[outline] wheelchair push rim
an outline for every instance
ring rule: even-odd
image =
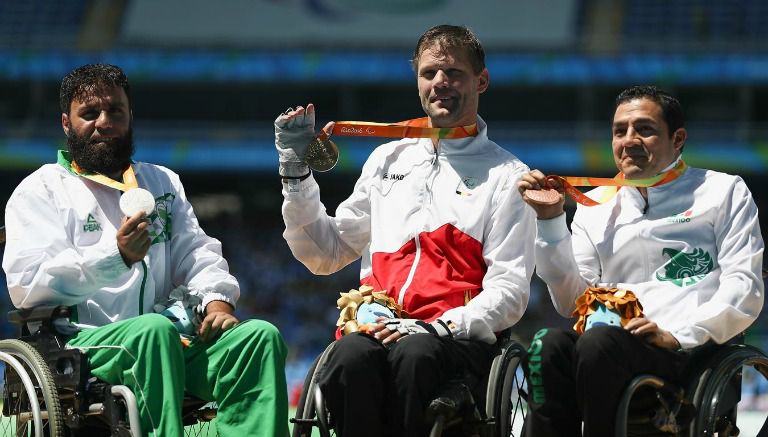
[[[527,389],[525,379],[521,367],[521,361],[526,352],[521,345],[514,343],[503,349],[501,360],[495,360],[491,370],[491,375],[499,375],[496,383],[489,382],[487,390],[486,409],[486,414],[494,423],[494,436],[509,436],[514,437],[523,434],[515,432],[521,429],[527,413],[526,394]]]
[[[752,346],[740,345],[730,347],[728,353],[717,367],[706,374],[706,384],[701,384],[694,394],[694,404],[698,406],[698,412],[691,435],[700,436],[719,436],[738,435],[737,419],[738,405],[741,401],[742,373],[746,368],[752,367],[768,381],[768,357]],[[738,382],[738,398],[734,400],[729,400],[726,394],[734,380]]]
[[[53,377],[44,359],[34,348],[20,340],[0,340],[0,362],[4,363],[3,376],[3,416],[0,425],[4,435],[27,436],[63,436],[63,419],[58,395]]]

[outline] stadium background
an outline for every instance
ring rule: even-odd
[[[761,210],[765,212],[768,157],[768,37],[768,4],[759,0],[549,0],[543,3],[520,0],[387,0],[228,0],[220,3],[201,0],[29,0],[0,2],[0,204],[4,205],[17,182],[41,164],[54,161],[55,149],[65,147],[58,106],[58,87],[63,74],[86,62],[107,62],[123,66],[132,82],[136,159],[166,165],[179,173],[204,229],[223,242],[224,252],[242,287],[238,316],[267,319],[279,327],[291,349],[287,371],[293,398],[310,362],[330,340],[338,312],[335,307],[336,293],[357,287],[357,262],[332,276],[314,277],[292,257],[282,237],[281,198],[271,121],[287,107],[315,102],[319,126],[331,120],[395,121],[422,116],[409,59],[418,36],[432,25],[444,23],[469,25],[484,43],[491,80],[490,90],[480,98],[480,112],[489,125],[489,136],[534,168],[561,174],[607,176],[614,172],[609,145],[613,98],[624,86],[655,83],[679,95],[688,115],[689,140],[684,157],[690,163],[744,176]],[[376,142],[339,137],[342,160],[332,172],[317,175],[329,213],[349,194],[362,164]],[[542,325],[571,325],[554,312],[545,287],[534,277],[529,309],[515,330],[524,343]],[[764,314],[748,333],[748,341],[768,349],[768,315]],[[1,277],[2,313],[10,307]],[[768,410],[768,387],[749,387],[762,395]],[[0,326],[2,336],[14,335],[4,319]],[[762,230],[768,229],[763,213]]]

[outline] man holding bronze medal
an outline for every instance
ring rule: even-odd
[[[651,86],[631,87],[618,95],[612,125],[612,150],[619,175],[612,179],[548,176],[536,170],[524,176],[518,186],[522,198],[536,211],[538,232],[536,246],[537,274],[547,283],[554,306],[562,316],[580,315],[575,331],[543,329],[534,336],[525,365],[530,391],[526,430],[529,436],[581,436],[582,422],[585,436],[614,436],[616,411],[621,395],[635,375],[650,374],[678,382],[691,350],[707,343],[724,343],[745,330],[756,319],[763,305],[763,282],[761,276],[763,245],[755,202],[741,177],[686,166],[681,155],[687,137],[681,105],[674,97]],[[579,203],[569,233],[563,209],[565,191]],[[639,302],[634,308],[621,310],[611,318],[606,309]],[[572,187],[576,185],[601,186],[585,196]],[[600,317],[601,322],[590,323],[588,317]]]
[[[202,232],[177,174],[164,167],[133,161],[132,117],[129,82],[120,67],[103,64],[88,64],[71,71],[62,81],[60,96],[62,127],[68,139],[68,151],[59,151],[57,164],[46,164],[22,181],[6,206],[7,239],[3,263],[12,300],[16,307],[26,309],[42,305],[71,305],[73,315],[68,323],[57,326],[68,338],[67,345],[87,351],[91,374],[111,384],[124,384],[131,388],[137,400],[143,435],[182,436],[181,409],[185,391],[201,399],[218,402],[217,429],[221,435],[285,435],[287,431],[287,395],[284,371],[286,347],[276,327],[259,319],[241,322],[233,315],[240,288],[221,253],[221,243]]]
[[[495,334],[517,323],[526,308],[533,265],[534,216],[513,190],[528,167],[489,139],[487,125],[478,115],[478,98],[490,84],[482,47],[473,33],[464,27],[443,25],[428,30],[419,40],[412,59],[425,118],[387,125],[367,122],[331,122],[317,138],[314,129],[314,105],[292,109],[277,117],[275,126],[284,198],[282,211],[286,227],[284,235],[295,257],[316,274],[330,274],[362,257],[361,283],[366,292],[346,294],[345,299],[371,292],[381,297],[374,303],[390,303],[393,316],[377,318],[358,332],[343,333],[340,328],[326,365],[318,371],[319,384],[340,436],[426,435],[428,428],[424,415],[428,403],[448,379],[467,374],[483,380],[497,351]],[[368,159],[350,197],[338,206],[335,217],[327,215],[311,170],[327,170],[333,165],[334,146],[327,143],[329,134],[387,136],[400,138],[379,146]],[[311,158],[321,156],[319,165]]]

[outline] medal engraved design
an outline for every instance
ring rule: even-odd
[[[544,205],[554,205],[558,203],[561,199],[561,194],[557,190],[549,188],[550,189],[545,189],[533,190],[529,189],[524,192],[527,198],[536,203]]]
[[[328,138],[324,138],[315,137],[309,144],[306,151],[305,160],[310,168],[315,171],[322,172],[331,170],[336,164],[339,158],[339,150],[336,144]]]
[[[141,188],[134,188],[125,192],[120,198],[119,205],[121,210],[124,215],[130,217],[142,211],[148,216],[154,211],[155,205],[155,200],[153,195],[148,190]]]

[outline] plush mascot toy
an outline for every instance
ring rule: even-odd
[[[609,288],[588,287],[585,291],[576,301],[576,310],[572,313],[579,318],[573,328],[580,334],[589,329],[596,326],[613,326],[620,327],[625,325],[630,319],[643,316],[642,306],[633,292],[629,290]]]
[[[193,337],[203,318],[202,298],[195,293],[190,292],[185,286],[179,286],[170,292],[169,298],[165,301],[157,302],[153,307],[155,312],[165,316],[171,321],[182,336]]]
[[[337,301],[337,306],[341,311],[340,316],[337,322],[337,326],[343,335],[358,331],[367,333],[369,327],[375,325],[376,321],[379,317],[391,318],[399,318],[403,317],[402,307],[393,299],[387,295],[384,291],[375,292],[372,287],[364,285],[358,290],[353,289],[346,293],[340,293],[341,297]]]

